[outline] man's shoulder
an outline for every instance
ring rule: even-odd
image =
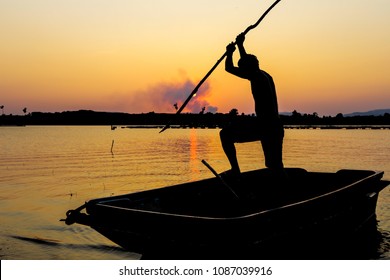
[[[263,77],[264,77],[269,81],[273,83],[274,83],[272,76],[270,74],[263,70],[260,70]]]
[[[261,69],[260,72],[268,77],[272,77],[271,78],[273,77],[267,72]]]

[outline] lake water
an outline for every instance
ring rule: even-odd
[[[160,134],[158,129],[120,128],[113,130],[107,126],[32,126],[30,127],[0,127],[0,259],[50,259],[58,260],[71,259],[101,260],[112,259],[139,259],[140,255],[124,251],[107,239],[88,227],[79,225],[66,226],[60,219],[64,218],[67,210],[76,208],[88,200],[95,198],[122,194],[196,180],[214,176],[201,162],[203,158],[220,173],[230,167],[219,143],[219,129],[169,129]],[[358,169],[381,170],[385,172],[384,178],[390,181],[390,129],[371,130],[367,129],[286,129],[284,149],[284,162],[286,167],[300,167],[312,171],[334,172],[340,169]],[[390,259],[390,187],[381,192],[377,207],[378,230],[381,237],[374,259]],[[237,149],[242,171],[265,167],[260,143],[254,142],[237,145]]]

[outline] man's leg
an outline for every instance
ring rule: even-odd
[[[237,158],[236,149],[234,143],[234,139],[233,135],[234,131],[233,132],[231,128],[228,127],[223,129],[220,132],[220,138],[222,146],[223,149],[226,155],[231,166],[231,168],[232,172],[236,174],[240,174],[240,170]]]
[[[282,155],[283,141],[283,137],[279,137],[269,138],[267,137],[261,141],[263,149],[265,160],[265,165],[278,177],[284,178],[286,175],[283,162]]]

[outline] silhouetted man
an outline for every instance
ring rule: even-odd
[[[238,77],[249,80],[254,101],[256,117],[249,121],[232,123],[220,131],[220,137],[223,149],[231,165],[231,170],[225,173],[228,177],[229,175],[238,176],[240,171],[236,153],[235,143],[239,143],[255,141],[261,141],[262,146],[265,159],[265,165],[277,175],[284,175],[284,169],[282,158],[282,149],[284,134],[284,129],[279,116],[277,98],[275,87],[272,77],[267,73],[260,69],[258,59],[253,54],[247,54],[243,45],[245,40],[245,34],[239,34],[236,39],[236,43],[239,50],[240,56],[237,68],[233,63],[233,54],[236,49],[234,42],[227,45],[226,50],[225,70],[230,73]]]

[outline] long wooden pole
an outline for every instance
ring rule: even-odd
[[[219,58],[215,64],[207,73],[201,80],[193,90],[181,106],[177,111],[176,114],[180,114],[182,111],[186,106],[191,99],[196,93],[200,87],[206,80],[217,67],[227,54],[226,50],[225,53]],[[243,33],[246,34],[251,30],[257,27],[259,24],[264,18],[273,8],[273,7],[277,5],[281,0],[277,0],[265,11],[256,23],[247,27]],[[164,131],[171,126],[168,124],[164,126],[160,132],[160,133]],[[236,42],[233,43],[236,44]]]
[[[203,158],[201,162],[217,177],[220,181],[235,197],[235,198],[239,199],[240,198],[237,194],[226,182],[221,176],[221,175],[216,172]]]

